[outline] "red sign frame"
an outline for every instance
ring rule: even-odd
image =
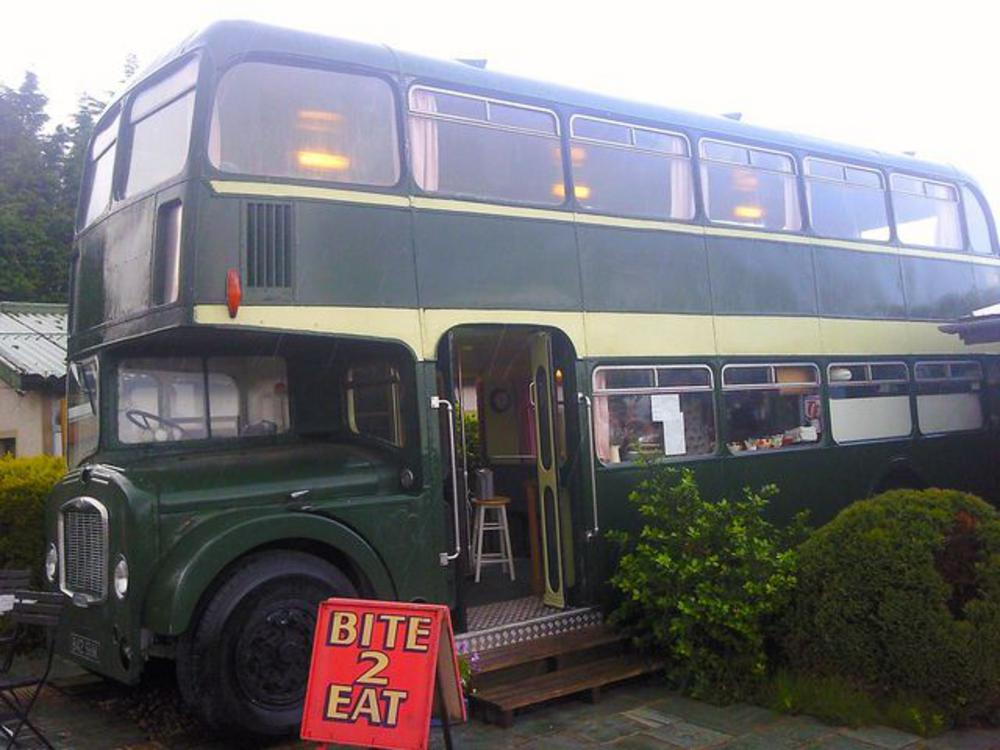
[[[301,738],[312,742],[335,743],[393,750],[424,750],[428,745],[430,719],[435,705],[435,684],[440,680],[439,695],[450,721],[465,722],[466,714],[449,610],[447,606],[333,598],[319,604],[310,670],[301,725]]]

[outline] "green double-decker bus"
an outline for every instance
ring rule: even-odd
[[[151,658],[173,658],[183,696],[210,722],[270,734],[297,727],[318,600],[333,595],[449,603],[462,636],[481,649],[597,616],[613,557],[603,530],[634,528],[638,518],[626,499],[649,458],[691,467],[708,497],[772,482],[782,491],[770,510],[780,520],[805,507],[822,523],[850,501],[890,486],[948,485],[995,497],[995,427],[1000,408],[1000,348],[962,345],[939,326],[1000,299],[1000,264],[994,221],[975,182],[949,167],[561,88],[389,49],[241,22],[226,22],[191,37],[134,83],[102,115],[90,148],[72,263],[68,437],[71,468],[48,502],[46,577],[72,599],[60,652],[96,672],[133,684]],[[477,526],[479,499],[504,510],[506,534]]]

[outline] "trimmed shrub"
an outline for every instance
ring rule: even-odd
[[[792,545],[801,523],[793,531],[777,529],[764,519],[763,512],[775,490],[772,486],[757,493],[746,490],[738,500],[706,500],[701,496],[692,472],[651,465],[645,478],[630,495],[645,523],[636,539],[622,533],[610,535],[626,546],[613,582],[623,598],[611,621],[626,631],[640,647],[668,655],[668,672],[681,688],[697,697],[723,701],[743,699],[753,694],[766,674],[769,621],[786,605],[795,582],[796,553]]]
[[[810,673],[843,677],[885,700],[904,693],[942,709],[953,721],[988,715],[1000,708],[1000,516],[994,508],[972,495],[952,490],[894,490],[850,506],[800,546],[798,582],[784,645],[791,668]]]
[[[27,568],[40,581],[41,570],[45,549],[44,510],[45,500],[54,485],[66,471],[66,466],[62,458],[46,456],[15,458],[7,455],[0,458],[0,568],[18,569]]]

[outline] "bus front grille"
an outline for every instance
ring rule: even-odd
[[[102,504],[91,498],[74,498],[63,506],[60,519],[61,557],[63,563],[61,567],[61,589],[76,600],[80,597],[86,604],[104,600],[107,591],[108,549],[108,531],[107,512]]]

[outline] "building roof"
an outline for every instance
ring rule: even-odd
[[[65,305],[15,302],[0,302],[0,378],[16,388],[53,388],[60,387],[66,372],[67,317]]]

